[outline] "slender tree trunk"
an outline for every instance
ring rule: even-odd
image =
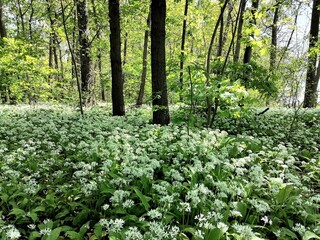
[[[25,26],[24,19],[24,15],[22,11],[21,4],[20,0],[18,0],[18,6],[19,16],[21,23],[22,33],[24,36],[25,32]]]
[[[152,0],[151,3],[151,58],[152,80],[152,87],[153,109],[153,124],[159,124],[164,125],[169,124],[170,120],[167,91],[166,72],[165,42],[166,32],[165,26],[166,20],[166,0]]]
[[[225,44],[227,40],[228,32],[231,22],[233,7],[233,6],[229,1],[228,6],[228,11],[226,23],[225,30],[223,34],[223,43]]]
[[[137,106],[141,106],[143,103],[143,99],[145,90],[145,86],[147,73],[147,67],[148,45],[149,35],[151,20],[151,14],[150,10],[148,15],[147,22],[147,28],[145,31],[144,38],[143,57],[142,63],[143,61],[142,72],[141,77],[140,88],[136,104]]]
[[[221,57],[222,55],[223,48],[224,44],[223,40],[224,32],[224,16],[222,15],[220,22],[219,36],[218,43],[217,53],[217,57]],[[223,0],[220,0],[220,4],[224,3],[223,2]],[[221,5],[221,11],[222,9],[223,5],[222,7]]]
[[[30,0],[30,4],[31,12],[28,20],[29,30],[29,39],[32,40],[33,38],[32,23],[33,25],[32,20],[33,22],[34,11],[33,0]]]
[[[48,63],[50,68],[52,69],[53,67],[53,49],[52,47],[53,43],[53,39],[50,33],[49,42],[49,50]]]
[[[60,6],[62,10],[62,21],[63,27],[67,42],[70,53],[71,54],[72,62],[75,68],[74,68],[77,85],[78,92],[79,98],[79,103],[81,115],[82,117],[84,114],[83,109],[83,105],[81,88],[81,84],[77,70],[75,54],[73,47],[71,44],[67,30],[66,22],[66,18],[63,4],[63,0],[60,0]]]
[[[7,34],[3,18],[3,5],[2,1],[4,0],[0,0],[0,38],[3,39],[1,38],[6,38],[7,36]]]
[[[277,51],[277,37],[278,27],[279,11],[280,6],[278,5],[280,4],[278,1],[276,7],[275,5],[275,10],[273,19],[272,28],[271,42],[270,57],[270,71],[274,71],[276,65]]]
[[[73,14],[73,22],[72,39],[72,49],[78,49],[77,43],[78,43],[76,35],[77,23],[77,13],[76,9],[74,9]],[[75,61],[72,61],[72,77],[73,79],[78,77],[80,76],[76,76],[76,73],[78,73],[77,66],[77,65],[79,62],[79,58],[78,53],[74,51],[74,55]]]
[[[61,78],[64,79],[64,67],[63,60],[62,51],[60,43],[60,42],[61,41],[57,42],[57,45],[59,53],[60,70]]]
[[[102,68],[102,50],[100,46],[99,45],[98,50],[97,58],[98,64],[99,77],[100,85],[101,98],[105,103],[106,99],[105,88],[103,79]],[[98,42],[101,38],[101,32],[98,19],[97,16],[97,12],[96,7],[95,0],[91,0],[93,11],[94,17],[94,21],[96,26],[97,32],[97,36]]]
[[[91,99],[90,93],[91,89],[90,83],[91,85],[91,66],[90,49],[88,23],[88,19],[87,0],[76,0],[77,7],[78,27],[79,32],[80,58],[80,65],[81,83],[81,87],[83,95],[83,99],[84,105],[88,105],[92,104]]]
[[[53,50],[54,64],[54,68],[57,69],[59,68],[58,56],[57,52],[57,48],[56,45],[57,47],[57,42],[55,37],[54,35],[53,43],[53,47],[52,45]]]
[[[3,18],[3,5],[2,0],[0,0],[0,35],[1,41],[2,39],[7,37],[7,34]],[[2,103],[7,103],[9,100],[7,89],[8,87],[1,85],[0,88],[0,93],[2,101]],[[2,41],[0,43],[0,45],[2,45]]]
[[[234,62],[238,62],[240,57],[241,42],[243,26],[244,21],[243,17],[245,10],[247,0],[243,1],[241,6],[240,8],[239,25],[238,23],[237,37],[235,50],[234,57]]]
[[[109,0],[109,13],[110,35],[110,56],[111,60],[112,82],[112,93],[113,115],[116,116],[121,116],[125,115],[125,109],[123,91],[122,65],[121,58],[121,53],[120,30],[120,19],[119,0]]]
[[[307,73],[305,91],[304,102],[303,107],[306,108],[311,108],[316,107],[317,103],[317,100],[318,96],[317,91],[319,79],[316,78],[317,52],[312,52],[315,47],[317,42],[318,42],[319,28],[319,22],[320,12],[319,8],[320,4],[320,0],[313,0],[313,6],[312,11],[310,31],[309,44],[309,53],[308,58]]]
[[[180,74],[179,78],[180,82],[180,100],[182,103],[183,99],[182,95],[183,87],[183,75],[185,56],[185,44],[186,38],[187,20],[188,12],[189,0],[185,0],[184,18],[183,22],[182,35],[181,45],[180,62]]]
[[[221,8],[220,14],[217,21],[215,26],[214,29],[211,39],[208,51],[206,63],[206,71],[208,75],[210,72],[211,55],[212,55],[213,44],[216,36],[217,30],[221,21],[222,20],[225,9],[229,1],[230,0],[225,0],[224,4]],[[207,82],[208,84],[208,79]]]
[[[123,56],[123,59],[122,68],[123,70],[125,66],[127,61],[127,52],[128,38],[128,34],[126,31],[124,38]],[[122,76],[123,80],[122,80],[124,84],[125,78],[125,74],[123,71]]]
[[[256,18],[255,16],[259,6],[259,0],[253,0],[252,5],[251,13],[252,17],[250,20],[250,25],[256,25]],[[251,61],[252,53],[252,47],[249,42],[249,44],[246,46],[245,50],[243,62],[245,63],[249,63]],[[251,38],[254,38],[254,34],[251,34]]]
[[[209,76],[209,75],[211,71],[211,65],[210,67],[211,62],[211,58],[214,40],[216,36],[217,30],[222,19],[224,12],[225,9],[229,1],[230,0],[225,0],[224,4],[221,9],[220,12],[220,14],[216,23],[211,39],[207,55],[206,64],[206,71],[207,75],[206,84],[208,86],[210,85]],[[206,97],[207,107],[208,111],[207,116],[207,127],[211,126],[210,125],[211,119],[211,110],[212,102],[210,98],[208,97]]]

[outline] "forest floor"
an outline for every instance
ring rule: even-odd
[[[86,111],[83,118],[75,111],[67,107],[54,105],[50,107],[0,107],[0,239],[11,239],[92,239],[137,239],[171,240],[176,239],[212,240],[223,239],[320,239],[320,109],[304,110],[272,109],[259,117],[253,113],[238,119],[218,118],[213,129],[188,126],[188,121],[182,121],[177,110],[173,112],[172,118],[174,123],[163,127],[150,124],[151,109],[147,108],[130,109],[126,117],[111,117],[109,109],[98,106]]]

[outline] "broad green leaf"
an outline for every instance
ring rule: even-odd
[[[27,213],[23,210],[18,208],[13,208],[9,214],[10,215],[14,215],[18,217],[18,216],[22,216],[26,214]]]
[[[100,224],[96,224],[94,228],[94,233],[96,237],[101,238],[102,236],[102,226]]]
[[[136,188],[133,188],[135,192],[141,201],[147,212],[148,210],[149,212],[150,206],[148,202],[148,198],[144,195],[141,193],[141,191]]]
[[[82,235],[74,231],[68,231],[66,232],[66,236],[67,236],[72,240],[81,240],[83,239]]]
[[[320,237],[314,233],[310,231],[306,231],[304,234],[302,239],[304,240],[315,239],[320,239]]]
[[[31,233],[28,239],[29,240],[34,240],[41,237],[40,233],[36,231],[35,231],[31,232]]]
[[[87,218],[89,214],[89,209],[86,208],[84,209],[79,213],[77,215],[74,219],[73,222],[74,225],[78,225],[82,223],[87,220]]]
[[[194,235],[196,231],[197,230],[191,227],[186,227],[188,228],[183,229],[183,232],[187,232],[192,234],[193,235]]]
[[[285,203],[286,199],[290,196],[290,194],[294,188],[293,186],[287,185],[286,187],[282,188],[279,192],[276,197],[277,202],[280,204],[281,204]]]
[[[61,230],[61,228],[59,227],[51,231],[50,235],[47,237],[47,240],[55,240],[59,239],[60,234]]]
[[[281,228],[281,232],[285,235],[291,237],[291,239],[298,239],[297,235],[292,231],[286,228]]]
[[[218,228],[217,228],[210,230],[209,234],[204,238],[207,240],[219,240],[223,235],[224,234],[222,230]]]
[[[89,226],[90,221],[89,221],[83,225],[80,229],[79,234],[82,236],[86,235],[84,234],[88,231],[90,224]]]
[[[33,212],[32,212],[29,214],[30,218],[34,221],[32,222],[36,222],[38,220],[38,216],[37,213]]]

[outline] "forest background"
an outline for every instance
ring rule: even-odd
[[[234,116],[238,115],[241,107],[251,105],[272,105],[298,107],[304,99],[304,107],[315,107],[317,103],[317,89],[320,73],[318,65],[318,35],[319,17],[318,2],[277,0],[273,1],[210,1],[206,0],[186,1],[167,1],[166,11],[165,79],[167,83],[169,103],[183,103],[192,108],[205,108],[209,111],[208,124],[214,119],[215,109],[228,109]],[[109,1],[120,6],[119,19],[109,11],[110,5],[107,1],[101,0],[80,1],[22,0],[11,1],[1,0],[0,24],[1,28],[0,73],[0,90],[3,103],[36,102],[61,102],[74,103],[79,102],[79,93],[82,105],[92,105],[100,101],[112,102],[112,95],[117,94],[123,96],[127,104],[135,104],[150,103],[162,95],[151,87],[150,35],[151,31],[150,1],[144,0]],[[112,21],[119,21],[120,27],[119,53],[118,80],[112,79],[110,59],[110,37]],[[124,104],[124,100],[117,99],[116,104]]]

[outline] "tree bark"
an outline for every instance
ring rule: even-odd
[[[211,69],[211,65],[210,67],[211,62],[211,58],[214,40],[216,36],[217,30],[222,19],[224,12],[225,9],[229,1],[230,0],[225,0],[225,2],[220,11],[220,14],[217,21],[215,26],[213,32],[209,46],[206,62],[206,76],[207,74],[206,81],[206,85],[209,86],[210,84],[209,73],[210,75]],[[206,97],[207,107],[208,111],[207,116],[207,127],[211,126],[210,125],[211,119],[211,106],[212,108],[211,100],[208,98],[210,97]]]
[[[80,67],[81,83],[81,87],[84,105],[88,105],[91,104],[90,88],[91,78],[91,67],[90,48],[88,28],[88,19],[87,0],[77,0],[76,4],[77,4],[78,29],[79,31],[80,59]]]
[[[63,0],[60,0],[60,6],[62,10],[62,21],[63,27],[67,42],[69,50],[71,55],[72,61],[74,68],[74,74],[76,78],[78,93],[79,99],[79,103],[81,116],[83,116],[84,115],[83,108],[82,94],[81,87],[81,83],[79,77],[78,70],[76,65],[76,61],[74,49],[69,38],[69,35],[67,30],[66,19],[63,3]]]
[[[165,27],[166,19],[166,0],[152,0],[151,3],[151,58],[152,80],[152,87],[153,109],[153,123],[156,124],[165,125],[169,124],[170,120],[168,101],[167,88],[166,76],[165,47],[165,41],[166,31]]]
[[[151,14],[150,10],[148,15],[147,22],[147,29],[145,30],[144,39],[143,56],[143,60],[142,72],[141,77],[140,88],[138,96],[136,103],[137,106],[141,106],[143,103],[143,99],[145,90],[145,86],[147,71],[147,65],[148,47],[148,43],[150,27],[151,19]]]
[[[18,7],[19,15],[21,23],[22,33],[24,36],[25,32],[25,28],[24,17],[24,13],[22,11],[21,4],[20,0],[18,0]]]
[[[113,112],[113,116],[121,116],[125,115],[125,109],[123,91],[122,65],[121,58],[121,52],[120,29],[120,19],[119,0],[109,0],[109,13],[110,35],[110,55],[111,61],[112,83],[112,98]]]
[[[280,2],[276,2],[278,3],[276,4],[274,14],[272,26],[271,42],[270,57],[270,71],[272,71],[274,70],[276,66],[277,50],[277,39],[278,25],[277,27],[279,16],[279,8]]]
[[[224,32],[224,16],[222,15],[220,22],[219,37],[218,42],[217,57],[221,57],[222,55],[223,48],[224,44],[223,40]],[[224,1],[220,0],[220,4],[224,3],[222,2]],[[221,12],[223,7],[224,6],[221,6]]]
[[[180,84],[180,93],[179,95],[181,103],[183,100],[182,94],[183,88],[183,75],[185,56],[185,44],[186,36],[187,20],[188,12],[189,0],[186,0],[185,3],[184,16],[182,32],[181,46],[180,63],[180,74],[179,78]]]
[[[221,9],[220,14],[217,21],[215,26],[214,29],[211,39],[207,55],[206,66],[206,70],[207,74],[210,74],[210,67],[212,51],[214,40],[216,36],[217,30],[219,26],[219,25],[224,13],[224,11],[229,1],[230,0],[225,0],[225,2]],[[208,81],[207,79],[207,83],[208,85]]]
[[[98,64],[99,77],[100,85],[101,98],[105,103],[106,99],[105,88],[103,79],[102,68],[102,49],[99,45],[98,50],[97,58]],[[94,21],[96,26],[97,32],[97,36],[98,42],[101,38],[101,32],[98,20],[97,15],[96,5],[94,0],[91,0],[93,11],[94,17]]]
[[[3,18],[3,5],[2,0],[0,0],[0,38],[6,38],[7,36],[7,34]]]
[[[34,11],[33,0],[30,0],[30,4],[31,12],[28,20],[29,30],[29,39],[32,40],[33,38],[32,22],[33,21]]]
[[[123,55],[122,68],[123,70],[125,66],[127,61],[127,52],[128,38],[128,34],[126,31],[124,38]],[[122,75],[123,83],[125,82],[125,74],[123,71]],[[128,96],[129,98],[131,97],[129,96]],[[130,92],[129,93],[130,95]]]
[[[233,6],[229,1],[228,6],[228,11],[226,23],[225,30],[223,34],[223,42],[225,43],[227,39],[228,33],[229,28],[231,23],[232,14],[233,8]]]
[[[318,96],[317,91],[319,79],[316,78],[317,53],[313,52],[312,52],[315,47],[318,40],[319,28],[319,24],[320,10],[318,9],[320,4],[320,0],[313,0],[313,5],[312,12],[310,29],[309,46],[309,52],[307,69],[307,73],[305,91],[304,102],[303,107],[306,108],[311,108],[316,107],[317,103],[317,98]]]
[[[0,38],[2,39],[7,37],[7,34],[3,18],[3,8],[2,0],[0,0]],[[7,88],[6,86],[1,84],[0,87],[0,94],[2,101],[2,103],[7,103],[9,100]],[[0,43],[2,46],[2,40]]]
[[[243,16],[246,6],[246,1],[247,0],[243,1],[241,7],[240,6],[239,20],[237,33],[237,37],[235,50],[234,57],[234,62],[238,62],[240,57],[241,42],[243,26],[244,20],[243,21]]]
[[[256,19],[255,15],[258,9],[259,5],[259,0],[253,0],[252,4],[251,15],[252,15],[250,21],[250,25],[256,25]],[[252,53],[252,47],[249,42],[249,44],[246,46],[245,50],[243,62],[245,63],[249,63],[251,61]],[[250,38],[254,38],[254,34],[251,34]]]

